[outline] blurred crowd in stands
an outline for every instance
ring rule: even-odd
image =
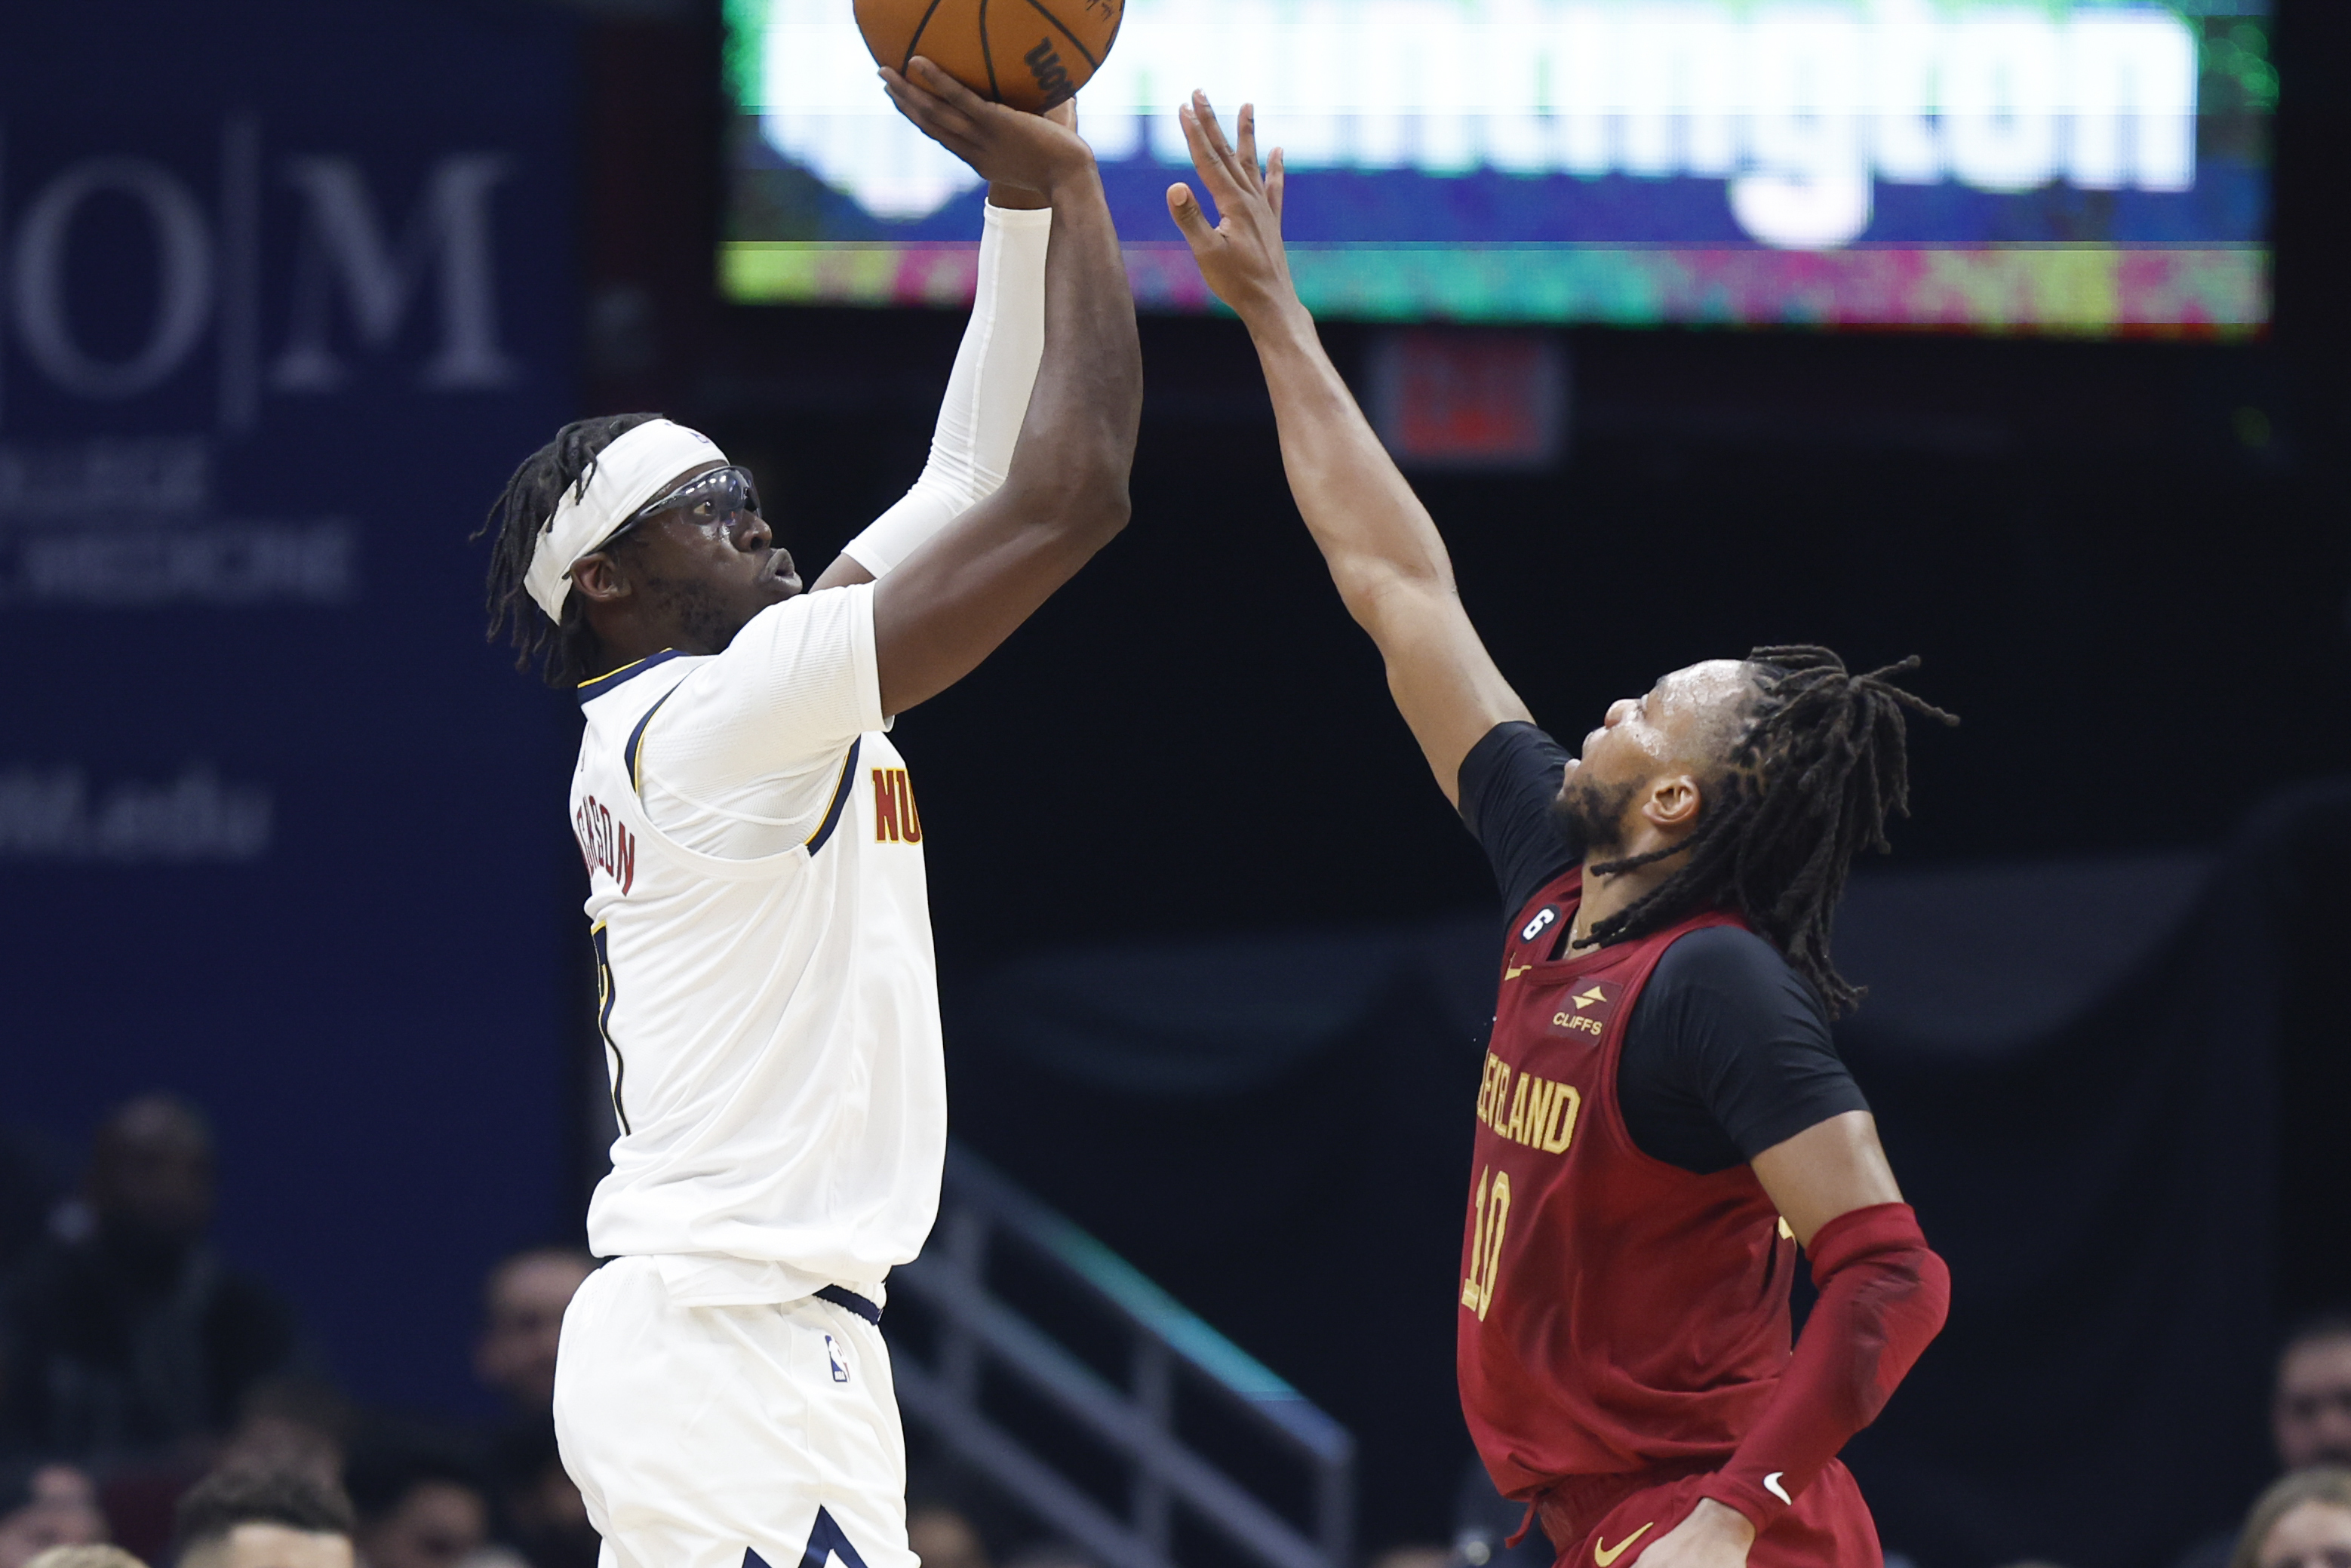
[[[596,1260],[579,1249],[553,1246],[517,1251],[485,1281],[474,1373],[504,1406],[497,1422],[472,1427],[355,1408],[336,1390],[285,1300],[213,1249],[214,1146],[204,1114],[183,1100],[152,1094],[120,1106],[99,1128],[76,1192],[46,1194],[0,1151],[0,1568],[593,1568],[600,1544],[557,1453],[551,1408],[561,1315]],[[2252,1504],[2242,1529],[2198,1544],[2176,1568],[2351,1568],[2351,1316],[2307,1322],[2287,1337],[2277,1364],[2272,1422],[2281,1478]],[[1447,1545],[1396,1546],[1374,1558],[1374,1568],[1547,1568],[1551,1555],[1539,1538],[1506,1546],[1524,1511],[1501,1500],[1474,1469],[1464,1486],[1456,1540]],[[990,1511],[947,1471],[927,1482],[919,1465],[910,1491],[909,1538],[927,1568],[994,1568],[983,1526]],[[1002,1568],[1092,1568],[1079,1553],[1047,1542],[1008,1552]]]
[[[120,1568],[121,1555],[49,1562],[41,1552],[110,1543],[134,1560],[246,1566],[248,1547],[282,1568],[593,1568],[600,1544],[557,1454],[550,1408],[562,1311],[596,1261],[579,1249],[537,1248],[505,1259],[486,1280],[474,1371],[505,1407],[494,1425],[468,1427],[356,1408],[341,1396],[283,1297],[218,1254],[208,1239],[214,1211],[214,1142],[205,1117],[188,1103],[157,1094],[120,1106],[99,1127],[77,1190],[56,1202],[21,1168],[0,1175],[0,1568]]]

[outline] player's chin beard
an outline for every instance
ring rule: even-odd
[[[745,618],[731,615],[716,585],[700,579],[656,578],[646,582],[646,591],[659,620],[671,629],[673,646],[715,652],[724,651],[741,626]]]
[[[1552,821],[1568,851],[1579,859],[1608,859],[1624,847],[1622,822],[1640,786],[1631,782],[1612,790],[1586,779],[1580,769],[1574,779],[1569,779],[1552,805]]]

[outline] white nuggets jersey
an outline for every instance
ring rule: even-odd
[[[869,585],[805,594],[763,611],[716,656],[659,655],[588,684],[580,693],[587,726],[570,796],[573,825],[590,873],[590,917],[599,967],[600,1011],[619,1134],[589,1213],[589,1240],[597,1254],[656,1257],[674,1300],[696,1306],[786,1301],[835,1282],[878,1299],[886,1270],[915,1257],[935,1218],[946,1136],[946,1090],[920,828],[903,761],[883,734]],[[787,847],[742,859],[692,849],[655,826],[644,802],[647,756],[675,758],[681,778],[707,778],[740,758],[738,799],[756,802],[758,814],[733,813]]]

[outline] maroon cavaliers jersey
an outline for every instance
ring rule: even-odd
[[[1676,939],[1702,927],[1742,924],[1729,914],[1703,914],[1654,935],[1549,959],[1578,907],[1580,869],[1549,883],[1520,911],[1506,946],[1494,1025],[1481,1084],[1459,1294],[1458,1374],[1467,1423],[1489,1471],[1506,1496],[1527,1498],[1564,1479],[1727,1459],[1770,1399],[1792,1348],[1788,1295],[1795,1258],[1773,1205],[1747,1165],[1700,1176],[1642,1154],[1625,1129],[1615,1082],[1627,1021],[1655,966]]]

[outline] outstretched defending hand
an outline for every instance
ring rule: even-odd
[[[983,99],[926,58],[919,56],[909,61],[907,76],[884,67],[879,73],[894,105],[924,132],[958,156],[991,183],[1019,187],[1049,195],[1061,183],[1092,176],[1094,162],[1090,147],[1074,132],[1075,110],[1066,104],[1042,117]]]
[[[1253,105],[1242,105],[1238,122],[1238,148],[1229,144],[1205,94],[1196,90],[1178,112],[1196,168],[1221,215],[1212,227],[1190,186],[1177,182],[1165,193],[1171,214],[1186,238],[1210,288],[1245,320],[1297,305],[1280,227],[1285,183],[1281,149],[1274,148],[1267,170],[1259,164]]]

